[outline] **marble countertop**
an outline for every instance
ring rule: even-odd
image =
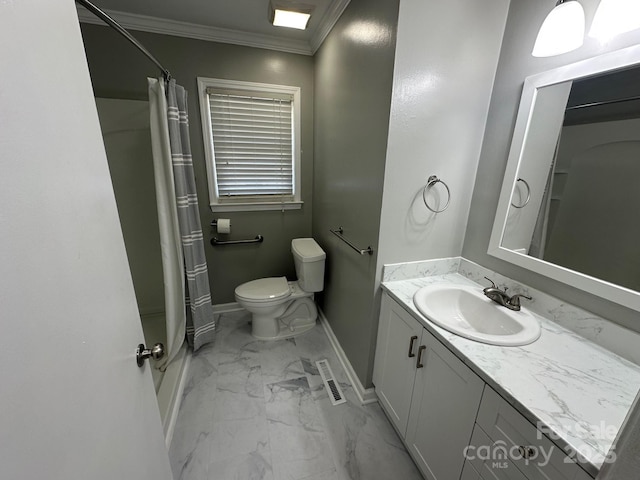
[[[640,388],[640,367],[529,310],[541,322],[542,336],[534,343],[520,347],[506,347],[483,344],[456,335],[432,323],[418,311],[413,302],[413,295],[421,287],[435,283],[443,283],[475,286],[481,290],[481,286],[456,272],[444,275],[383,282],[382,287],[387,292],[467,365],[535,425],[543,424],[545,433],[568,455],[580,463],[594,477],[604,462],[615,438]]]

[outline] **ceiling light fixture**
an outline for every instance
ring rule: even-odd
[[[582,5],[576,0],[558,0],[556,6],[546,17],[539,31],[532,54],[535,57],[547,57],[562,54],[577,49],[583,44],[585,29],[585,17]]]
[[[297,2],[281,2],[274,4],[269,1],[269,21],[275,26],[291,28],[303,30],[306,28],[314,7],[309,5],[298,4]]]
[[[619,34],[631,31],[640,28],[640,2],[637,0],[601,0],[595,14],[591,28],[589,32],[589,36],[605,42]]]

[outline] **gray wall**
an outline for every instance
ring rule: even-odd
[[[327,253],[325,290],[319,297],[319,303],[356,373],[363,383],[367,382],[372,357],[374,352],[377,320],[373,315],[376,256],[360,256],[328,231],[343,225],[346,237],[362,248],[369,246],[377,249],[391,94],[398,5],[398,0],[352,0],[348,7],[316,55],[315,71],[315,147],[313,235]]]
[[[532,1],[528,0],[512,0],[509,12],[499,64],[494,87],[474,191],[463,250],[463,256],[500,273],[634,329],[640,331],[636,312],[578,290],[572,287],[528,271],[488,255],[487,249],[504,174],[523,83],[525,77],[586,58],[640,43],[640,31],[620,35],[604,45],[586,36],[584,47],[570,53],[550,58],[533,58],[531,53],[537,32],[545,17],[555,4],[555,0]],[[598,0],[582,0],[587,18],[587,28],[590,27]]]
[[[216,234],[208,225],[213,218],[223,217],[232,219],[232,238],[253,238],[257,233],[266,237],[262,245],[224,247],[212,247],[206,242],[206,251],[214,305],[234,302],[233,291],[238,284],[261,277],[285,275],[293,277],[295,273],[290,248],[291,238],[311,236],[313,153],[313,61],[311,57],[262,49],[209,42],[141,32],[132,33],[155,55],[189,93],[189,114],[192,147],[203,230],[207,239]],[[297,86],[301,88],[302,136],[302,198],[305,204],[301,210],[287,211],[243,212],[212,214],[210,210],[204,159],[204,152],[196,80],[198,76]],[[81,24],[95,95],[101,97],[135,99],[148,99],[146,77],[159,77],[159,72],[154,65],[109,27]]]

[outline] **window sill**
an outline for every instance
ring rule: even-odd
[[[253,203],[210,204],[211,211],[216,212],[252,211],[283,210],[292,210],[301,209],[304,202],[300,201],[288,201],[286,202]]]

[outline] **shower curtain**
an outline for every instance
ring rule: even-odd
[[[164,366],[168,364],[178,351],[186,335],[189,343],[195,350],[214,339],[215,327],[203,240],[203,235],[200,222],[188,131],[187,92],[172,79],[165,87],[165,81],[148,78],[149,90],[152,141],[165,290],[165,300],[168,354]]]

